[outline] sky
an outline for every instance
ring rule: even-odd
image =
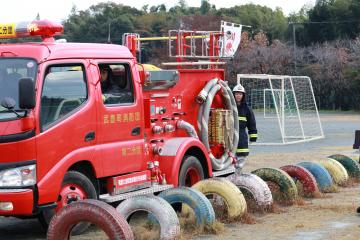
[[[1,3],[0,23],[6,23],[33,20],[39,12],[41,19],[46,19],[60,22],[65,19],[69,15],[73,5],[75,5],[78,10],[87,10],[90,6],[108,0],[56,0],[58,1],[50,0],[3,0]],[[286,15],[292,12],[296,12],[300,10],[302,6],[307,5],[313,6],[316,0],[209,0],[209,4],[215,4],[217,9],[222,8],[251,3],[268,6],[273,9],[280,7]],[[131,1],[127,0],[112,0],[116,3],[120,3],[141,9],[142,6],[147,4],[150,6],[162,4],[166,5],[167,9],[177,4],[179,0],[135,0]],[[200,7],[201,3],[201,0],[186,0],[187,4],[194,7]]]

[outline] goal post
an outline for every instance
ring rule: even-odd
[[[258,131],[258,140],[257,144],[262,145],[266,145],[287,144],[303,142],[319,139],[324,137],[323,131],[316,103],[310,78],[305,76],[268,75],[256,74],[237,74],[237,82],[243,85],[246,91],[246,100],[253,110],[256,118]]]

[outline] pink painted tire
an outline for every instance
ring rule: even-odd
[[[61,209],[59,211],[52,219],[48,228],[47,237],[48,240],[65,240],[69,239],[70,233],[74,226],[81,222],[89,222],[94,224],[104,231],[109,239],[133,240],[134,238],[133,233],[130,226],[122,215],[116,211],[116,209],[106,203],[92,199],[87,199],[85,200],[77,201],[68,205]]]
[[[295,179],[301,182],[303,186],[303,189],[305,196],[310,196],[319,191],[316,180],[312,174],[308,170],[303,167],[295,165],[287,165],[280,168],[280,169],[284,171],[294,179]]]

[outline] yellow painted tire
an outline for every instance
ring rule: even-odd
[[[244,215],[247,211],[247,207],[245,199],[239,188],[230,181],[226,179],[221,179],[220,181],[215,179],[207,179],[198,182],[191,187],[201,192],[205,195],[209,195],[212,194],[220,196],[223,200],[226,206],[229,218],[232,219],[240,217]]]
[[[333,159],[329,158],[327,159],[319,160],[318,163],[322,165],[328,171],[332,178],[335,184],[340,185],[344,185],[349,178],[347,171],[340,163]]]

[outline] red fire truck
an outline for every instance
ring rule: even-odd
[[[193,184],[202,179],[234,172],[233,163],[233,154],[237,146],[237,123],[232,117],[237,113],[230,90],[225,81],[224,70],[219,67],[223,64],[219,59],[231,56],[236,48],[239,32],[230,30],[242,28],[225,22],[220,32],[171,31],[168,37],[170,55],[176,58],[176,62],[166,64],[175,66],[175,70],[149,69],[146,65],[138,64],[136,57],[140,42],[152,39],[141,39],[137,34],[125,34],[123,39],[125,46],[109,44],[69,43],[54,40],[63,30],[62,26],[46,20],[18,24],[3,24],[0,28],[0,38],[13,38],[39,36],[43,42],[33,43],[0,43],[0,216],[39,217],[47,221],[55,211],[74,201],[87,198],[97,198],[109,203],[120,201],[133,195],[157,192],[173,186]],[[106,70],[107,80],[101,76]],[[199,58],[203,61],[193,61]]]

